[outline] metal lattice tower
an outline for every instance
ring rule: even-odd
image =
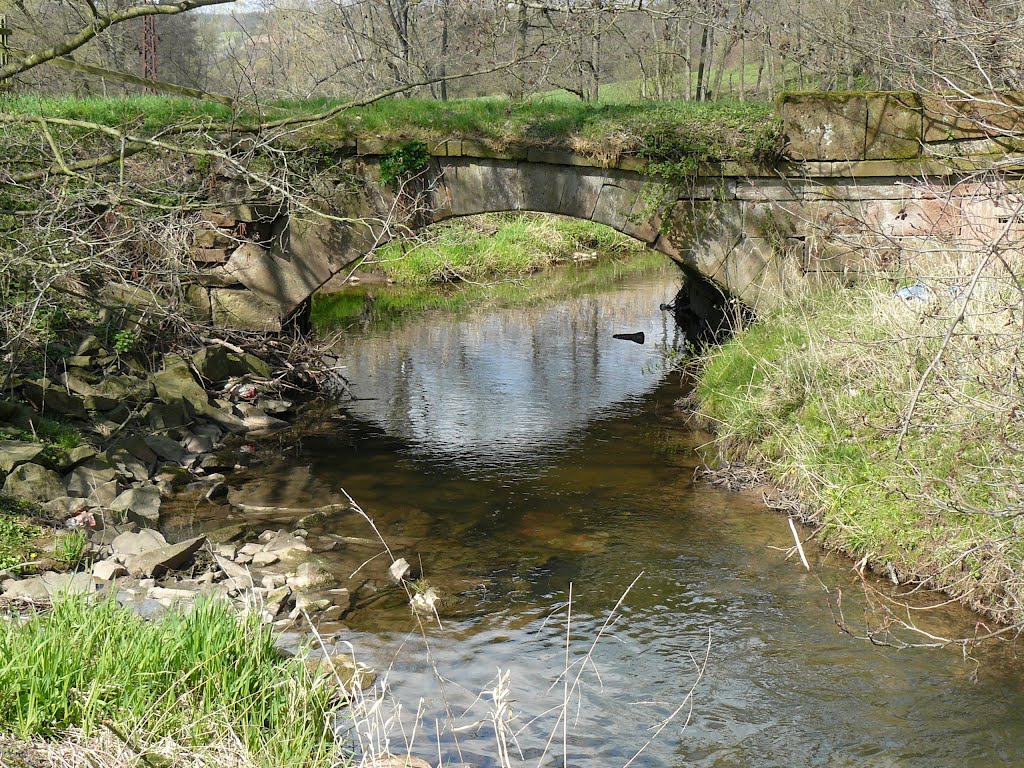
[[[157,45],[158,39],[156,31],[156,16],[143,16],[142,45],[142,75],[144,79],[156,81],[158,77],[158,60]]]

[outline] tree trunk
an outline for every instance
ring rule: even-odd
[[[705,97],[704,85],[709,32],[708,25],[704,24],[702,28],[701,38],[698,61],[696,89],[696,101],[703,101]]]

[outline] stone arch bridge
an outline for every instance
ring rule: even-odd
[[[306,199],[289,203],[227,204],[206,213],[192,253],[200,275],[189,291],[190,302],[218,325],[273,331],[302,313],[314,291],[392,235],[453,217],[489,212],[528,211],[563,215],[600,222],[641,241],[755,309],[772,296],[809,281],[848,280],[867,269],[901,269],[915,253],[989,240],[1002,227],[1024,236],[1016,184],[1024,167],[1023,146],[1000,136],[1024,135],[1021,109],[978,118],[967,106],[902,93],[792,95],[780,103],[788,159],[773,164],[707,163],[679,184],[647,175],[645,160],[630,156],[608,163],[569,152],[516,146],[499,150],[463,139],[429,143],[431,166],[401,194],[380,182],[380,164],[390,147],[378,140],[359,140],[337,148],[345,157],[346,178]],[[977,176],[997,161],[1012,172],[995,186]]]

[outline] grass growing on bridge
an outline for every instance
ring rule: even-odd
[[[773,160],[779,153],[781,128],[771,104],[756,102],[609,102],[587,103],[560,98],[539,97],[516,103],[494,97],[446,101],[392,98],[368,106],[347,110],[298,134],[300,141],[330,144],[358,137],[435,140],[458,139],[475,140],[497,149],[511,145],[558,148],[611,159],[630,153],[658,162],[742,160]],[[317,113],[342,103],[337,100],[278,101],[261,106],[261,110],[241,109],[235,113],[223,105],[180,98],[149,95],[120,98],[41,98],[29,96],[0,97],[0,111],[83,120],[149,135],[175,125],[252,127],[262,121]]]
[[[889,563],[902,580],[925,581],[1005,621],[1024,622],[1024,521],[1021,517],[1024,427],[1016,412],[1014,387],[1016,336],[1020,332],[1019,299],[1010,280],[996,280],[973,296],[961,334],[956,334],[924,388],[899,455],[899,431],[913,392],[939,347],[958,304],[939,284],[932,304],[907,304],[893,296],[891,283],[818,293],[785,302],[722,347],[709,351],[694,394],[700,413],[716,427],[724,457],[759,467],[771,480],[797,492],[822,541],[888,571]]]

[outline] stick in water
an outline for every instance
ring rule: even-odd
[[[806,558],[792,517],[789,517],[788,520],[801,561],[808,572],[810,569],[808,562]]]

